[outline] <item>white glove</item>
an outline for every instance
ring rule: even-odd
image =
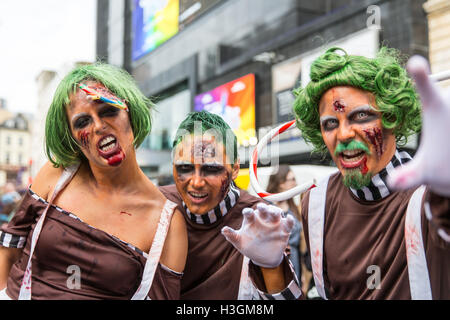
[[[280,265],[283,259],[284,251],[288,242],[290,233],[294,225],[294,219],[289,214],[286,218],[282,217],[282,210],[275,206],[259,203],[256,210],[249,208],[245,208],[242,212],[244,218],[241,228],[237,231],[229,227],[222,228],[222,233],[225,237],[239,252],[253,261],[256,265],[267,268],[274,268]]]
[[[418,56],[414,56],[408,61],[407,70],[415,81],[416,87],[421,99],[422,105],[422,116],[423,122],[421,140],[420,144],[414,159],[393,173],[388,182],[394,189],[406,189],[423,184],[428,185],[432,191],[443,196],[450,196],[450,91],[446,92],[445,97],[443,90],[439,90],[438,86],[428,77],[429,71],[429,66],[425,58]]]

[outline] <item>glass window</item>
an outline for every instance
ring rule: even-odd
[[[172,147],[172,142],[175,137],[176,131],[181,122],[185,119],[190,110],[190,93],[188,90],[184,90],[166,99],[159,101],[156,105],[156,110],[153,114],[152,130],[149,136],[148,145],[151,150],[170,150]]]

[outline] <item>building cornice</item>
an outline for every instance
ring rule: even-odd
[[[423,8],[424,8],[428,15],[439,13],[442,13],[443,10],[450,10],[450,1],[446,0],[429,0],[423,4]],[[435,12],[438,11],[440,12]]]

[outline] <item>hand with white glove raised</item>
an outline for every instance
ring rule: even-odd
[[[392,188],[399,189],[406,189],[423,184],[429,186],[432,191],[442,196],[450,196],[450,146],[448,140],[450,136],[450,90],[445,93],[429,78],[429,66],[425,58],[418,56],[414,56],[408,61],[407,68],[415,82],[417,90],[420,96],[422,104],[422,116],[423,122],[421,140],[418,150],[413,160],[395,171],[390,178],[388,182]]]
[[[222,228],[222,233],[229,242],[240,252],[251,260],[257,265],[266,268],[274,268],[280,265],[283,259],[284,251],[288,242],[290,233],[294,225],[294,219],[289,214],[285,219],[282,215],[282,210],[275,206],[258,203],[256,209],[245,208],[242,213],[244,217],[241,228],[237,231],[229,227]]]

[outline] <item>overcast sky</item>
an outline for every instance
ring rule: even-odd
[[[58,70],[65,62],[82,61],[95,61],[96,0],[0,0],[0,97],[7,99],[7,106],[10,111],[35,113],[37,108],[37,90],[35,80],[37,75],[43,70]]]

